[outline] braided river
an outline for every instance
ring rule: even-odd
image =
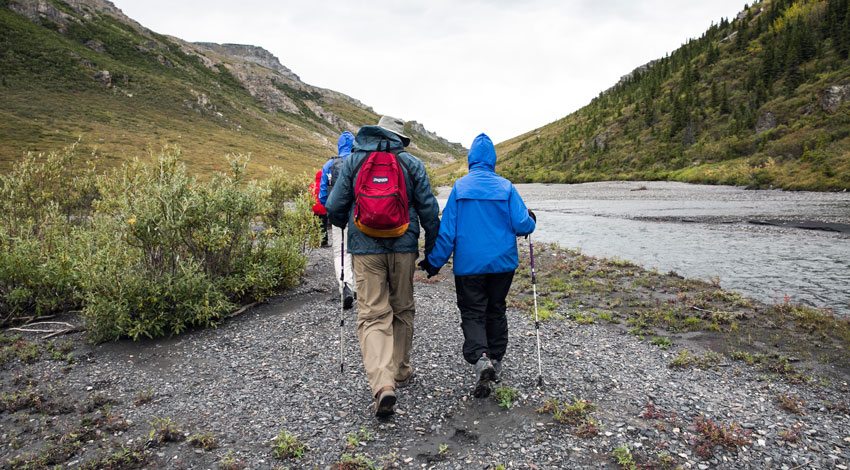
[[[535,243],[554,243],[592,256],[623,259],[663,272],[674,271],[686,277],[719,281],[723,288],[736,291],[765,303],[784,302],[787,295],[791,302],[829,309],[840,315],[850,315],[850,193],[795,192],[775,190],[748,190],[738,187],[698,185],[670,182],[601,182],[581,184],[517,184],[517,188],[526,203],[537,215],[538,226],[531,239]],[[449,188],[443,188],[440,195],[441,203],[449,196]]]

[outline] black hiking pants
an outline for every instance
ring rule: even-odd
[[[463,354],[466,361],[473,365],[485,352],[489,358],[501,361],[505,353],[508,342],[508,327],[506,315],[506,297],[511,285],[514,271],[504,273],[455,276],[457,303],[461,313],[461,325],[464,336]]]

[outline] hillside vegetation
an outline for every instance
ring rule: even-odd
[[[111,167],[145,153],[158,154],[164,145],[177,145],[184,150],[189,171],[208,179],[216,170],[225,170],[221,156],[230,153],[252,154],[247,174],[264,178],[275,165],[293,171],[312,170],[336,153],[336,139],[341,132],[377,122],[378,114],[358,101],[340,93],[307,85],[261,47],[187,42],[152,32],[130,19],[107,0],[0,0],[0,171],[6,171],[28,151],[50,151],[63,148],[81,138],[78,152],[98,151],[98,167]],[[415,122],[408,125],[413,133],[412,151],[428,163],[449,163],[464,153],[463,148],[431,134]]]
[[[699,39],[690,40],[670,55],[640,67],[578,111],[544,127],[499,144],[499,171],[516,182],[582,182],[604,180],[672,180],[699,183],[743,185],[756,188],[777,187],[799,190],[844,190],[850,187],[850,64],[850,8],[847,0],[771,0],[748,6],[731,22],[725,19],[710,27]]]

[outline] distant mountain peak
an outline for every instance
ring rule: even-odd
[[[254,63],[278,72],[286,77],[296,81],[301,81],[299,77],[288,68],[283,65],[277,57],[267,50],[259,46],[227,43],[223,44],[208,42],[195,42],[194,44],[208,49],[219,54],[229,57]]]

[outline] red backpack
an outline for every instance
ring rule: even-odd
[[[409,225],[408,201],[404,174],[402,170],[403,163],[396,154],[389,151],[389,141],[386,145],[386,151],[382,151],[379,143],[378,150],[369,154],[360,164],[354,188],[355,199],[354,204],[354,224],[364,234],[378,238],[392,238],[401,236],[406,232]]]

